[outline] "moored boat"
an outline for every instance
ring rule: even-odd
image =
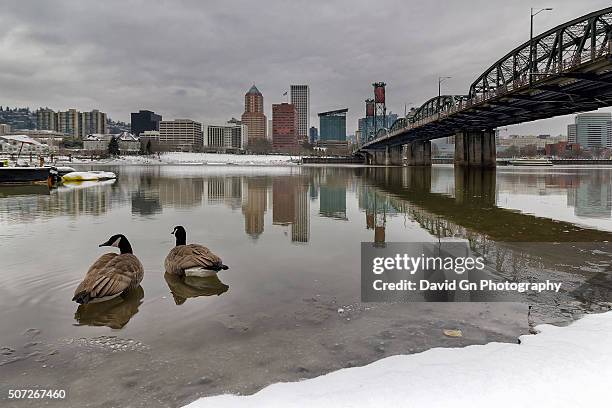
[[[52,180],[52,167],[0,167],[0,184],[12,184],[19,183],[17,184],[30,183],[46,183]]]
[[[62,180],[65,182],[73,182],[94,181],[98,181],[113,180],[117,178],[116,174],[112,172],[102,171],[88,171],[78,172],[70,172],[62,176]]]
[[[59,176],[61,177],[69,173],[77,171],[74,168],[66,166],[57,166],[55,167],[57,171]]]
[[[14,162],[14,166],[10,166],[8,159],[2,159],[0,165],[0,184],[18,184],[45,183],[50,187],[59,180],[58,171],[53,167],[43,167],[44,161],[41,157],[39,167],[19,166],[19,159],[24,145],[41,145],[41,143],[26,135],[2,135],[0,138],[7,141],[20,144],[20,149]]]

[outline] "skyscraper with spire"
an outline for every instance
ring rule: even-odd
[[[242,116],[242,123],[247,126],[248,144],[258,139],[262,140],[266,139],[266,117],[264,113],[264,105],[263,96],[254,84],[245,95],[245,110]]]

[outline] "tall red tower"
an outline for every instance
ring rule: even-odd
[[[386,115],[386,99],[385,90],[386,84],[383,82],[377,82],[372,84],[374,88],[374,136],[376,136],[378,130],[385,128],[387,124]]]

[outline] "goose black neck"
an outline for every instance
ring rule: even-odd
[[[177,231],[175,235],[176,241],[176,246],[186,245],[186,233],[181,231]]]
[[[125,238],[124,238],[120,240],[119,245],[120,253],[123,254],[132,254],[133,252],[131,245],[127,239]]]

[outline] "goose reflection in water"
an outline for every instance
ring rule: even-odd
[[[106,326],[115,329],[122,329],[138,311],[144,296],[144,291],[141,285],[112,299],[98,303],[92,303],[79,305],[74,317],[78,325],[101,326]]]
[[[168,273],[164,273],[164,277],[173,296],[176,305],[181,305],[189,298],[193,298],[203,296],[211,296],[216,295],[218,296],[228,291],[229,286],[220,281],[217,276],[203,277],[179,276]]]

